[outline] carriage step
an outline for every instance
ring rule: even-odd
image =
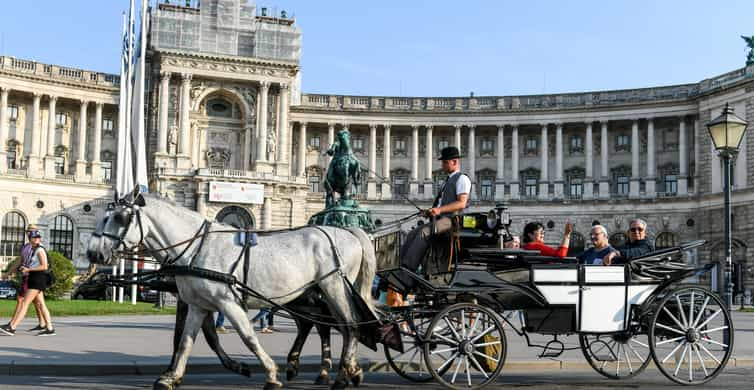
[[[614,357],[616,356],[608,355],[603,355],[599,356],[595,356],[595,359],[600,362],[614,362],[618,360]]]
[[[555,352],[544,352],[539,355],[539,358],[554,358],[559,357],[562,353],[562,351],[559,351]]]

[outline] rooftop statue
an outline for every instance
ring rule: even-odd
[[[754,65],[754,36],[749,37],[745,36],[740,37],[746,41],[748,49],[749,49],[748,56],[747,54],[746,66]]]

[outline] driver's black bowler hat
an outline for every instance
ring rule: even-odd
[[[453,146],[442,148],[440,157],[438,159],[439,161],[458,159],[462,157],[460,154],[458,147]]]

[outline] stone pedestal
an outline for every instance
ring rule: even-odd
[[[416,181],[411,181],[409,184],[409,195],[410,199],[418,199],[418,193],[419,183]]]
[[[589,200],[593,199],[594,197],[594,183],[592,179],[590,178],[586,178],[584,183],[583,186],[583,194],[582,199]]]
[[[176,158],[176,169],[181,170],[187,170],[191,169],[191,160],[190,156],[186,155],[177,155]]]
[[[87,165],[86,161],[81,160],[77,160],[75,164],[75,181],[78,182],[83,182],[87,181],[86,169],[86,165]]]
[[[688,193],[688,181],[686,177],[680,177],[678,180],[677,191],[677,195],[682,196],[686,196]]]
[[[432,182],[425,182],[424,184],[423,182],[424,192],[424,199],[426,200],[433,201],[436,195],[435,193],[434,195],[434,187]]]
[[[283,176],[286,177],[290,176],[291,172],[290,171],[290,165],[287,163],[280,163],[280,162],[275,165],[275,174],[279,176]]]
[[[610,188],[609,183],[606,179],[602,179],[599,183],[599,198],[602,199],[609,199],[610,195]]]
[[[495,186],[495,193],[494,200],[497,202],[506,200],[505,199],[505,182],[503,181],[496,181]]]
[[[512,200],[516,200],[520,199],[520,183],[516,181],[517,182],[511,182],[510,185],[510,192],[508,198],[508,199]]]
[[[392,194],[390,185],[387,183],[382,183],[381,186],[381,192],[382,190],[381,196],[381,200],[392,200]]]
[[[28,157],[27,168],[27,173],[29,177],[33,178],[37,178],[41,177],[41,159],[37,156],[31,155]]]
[[[655,178],[651,177],[646,179],[645,184],[645,197],[648,198],[653,199],[651,198],[656,198],[657,194],[656,187],[656,183]]]
[[[554,196],[553,194],[554,199],[563,199],[564,197],[564,182],[562,181],[556,181],[554,184]]]
[[[254,169],[256,172],[263,173],[272,173],[274,172],[274,168],[273,164],[270,163],[265,161],[256,161],[254,165]]]
[[[48,179],[53,179],[56,177],[55,168],[55,157],[53,156],[46,156],[44,159],[44,177]]]
[[[101,163],[98,161],[93,161],[91,164],[91,182],[94,184],[101,184],[103,179],[103,175],[101,167]]]
[[[540,183],[539,186],[539,190],[538,199],[541,200],[550,200],[549,187],[549,183]]]
[[[367,183],[367,199],[370,200],[378,200],[377,193],[377,184],[375,180],[374,179],[370,179]]]
[[[636,178],[632,178],[630,181],[629,194],[629,198],[632,199],[638,199],[640,196],[640,179]]]
[[[308,225],[321,225],[343,227],[359,227],[368,232],[373,231],[375,227],[370,211],[359,206],[358,202],[352,199],[339,199],[335,205],[312,216],[309,220]]]

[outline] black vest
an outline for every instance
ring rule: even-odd
[[[456,191],[457,186],[456,185],[461,176],[469,176],[461,172],[461,173],[450,176],[445,182],[441,190],[437,195],[433,203],[433,207],[437,207],[441,204],[446,205],[451,203],[457,201],[458,195]],[[471,193],[471,189],[469,192],[469,198],[464,209],[468,209],[470,203]]]

